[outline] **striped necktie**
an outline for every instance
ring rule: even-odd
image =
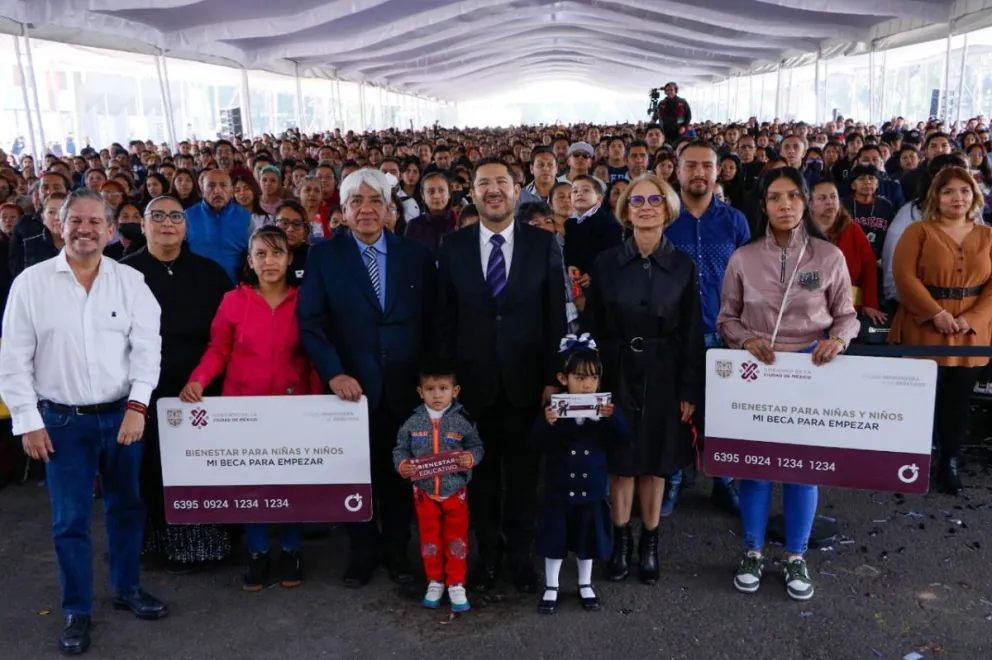
[[[376,295],[377,300],[381,298],[381,289],[379,269],[378,266],[377,251],[374,246],[370,246],[365,249],[364,253],[366,265],[370,280]]]
[[[504,255],[502,249],[505,239],[501,234],[494,234],[490,240],[492,247],[488,261],[486,281],[493,298],[497,298],[504,291],[506,284],[506,264]]]

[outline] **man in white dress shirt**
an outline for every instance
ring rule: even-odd
[[[58,647],[64,654],[83,654],[88,648],[93,595],[91,520],[93,483],[98,472],[102,478],[114,605],[144,619],[158,619],[169,613],[166,606],[140,589],[139,578],[144,512],[139,493],[139,475],[146,407],[159,377],[161,351],[159,306],[139,272],[101,256],[112,232],[109,208],[97,193],[84,189],[72,193],[61,206],[60,219],[65,248],[55,257],[26,269],[14,280],[3,321],[0,351],[0,394],[12,413],[14,435],[22,435],[25,452],[34,459],[45,461],[53,512],[53,536],[59,568],[65,624]]]

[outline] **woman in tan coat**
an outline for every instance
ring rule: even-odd
[[[992,228],[975,223],[982,210],[983,198],[977,183],[967,169],[951,167],[943,170],[934,178],[925,201],[921,221],[908,227],[897,245],[893,260],[893,275],[902,305],[894,317],[889,339],[890,343],[931,346],[989,346],[992,341],[992,287],[986,285],[992,275]],[[970,395],[982,369],[990,358],[976,357],[936,357],[939,366],[935,412],[935,428],[940,450],[939,486],[943,492],[958,495],[962,487],[959,471],[960,448],[969,426]]]

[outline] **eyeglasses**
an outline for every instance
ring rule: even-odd
[[[280,227],[292,227],[296,228],[305,226],[305,222],[301,220],[292,220],[277,218],[275,224]]]
[[[164,223],[166,219],[169,219],[172,223],[177,225],[186,222],[186,217],[184,212],[179,211],[168,213],[162,211],[154,210],[146,213],[145,217],[155,223]]]
[[[659,207],[665,202],[665,195],[659,194],[651,195],[646,197],[639,195],[631,196],[628,200],[629,207],[636,208],[643,207],[646,201],[651,207]]]
[[[591,155],[585,152],[573,152],[570,157],[575,157],[587,159],[591,159],[592,157]]]

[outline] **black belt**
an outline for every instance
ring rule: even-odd
[[[935,300],[960,300],[971,297],[976,297],[980,295],[984,289],[984,285],[964,288],[946,287],[934,287],[928,286],[927,289],[931,296]]]
[[[40,400],[38,404],[39,408],[46,408],[56,412],[80,415],[91,415],[103,413],[120,411],[126,407],[129,399],[125,397],[116,401],[107,403],[79,406],[73,406],[61,404],[48,400]]]

